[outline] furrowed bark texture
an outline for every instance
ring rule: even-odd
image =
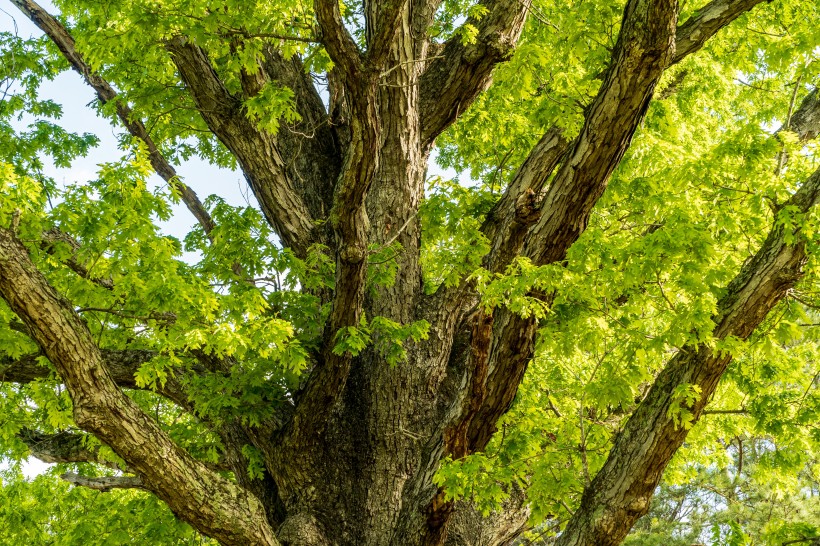
[[[592,104],[580,134],[568,147],[539,207],[539,220],[524,236],[522,253],[538,265],[560,262],[586,227],[592,208],[602,194],[613,171],[623,156],[639,123],[643,119],[656,84],[673,55],[677,13],[677,2],[648,2],[632,1],[627,4],[621,29],[610,66],[604,77],[601,89]],[[470,431],[471,449],[476,450],[484,449],[495,429],[495,424],[512,402],[534,348],[536,321],[532,318],[523,318],[501,308],[497,313],[485,398]],[[536,147],[542,157],[547,150],[562,148],[561,136],[554,135],[546,142],[553,143],[549,148]],[[506,242],[499,245],[502,249],[510,243]],[[506,231],[515,236],[516,229]],[[543,179],[545,168],[537,179]]]
[[[450,502],[432,480],[444,456],[459,458],[487,448],[499,419],[511,406],[534,350],[538,323],[503,309],[480,310],[478,293],[469,281],[425,295],[420,263],[421,231],[418,218],[428,161],[435,139],[490,86],[493,68],[512,54],[532,7],[530,0],[481,0],[485,15],[467,20],[477,28],[476,40],[465,44],[458,35],[439,45],[427,36],[441,0],[364,1],[364,47],[346,29],[337,0],[314,0],[317,35],[334,66],[328,77],[327,108],[298,55],[286,59],[276,39],[262,47],[256,71],[242,71],[239,86],[230,92],[204,46],[181,33],[162,44],[207,126],[236,158],[267,219],[284,245],[303,258],[315,242],[326,246],[335,263],[335,286],[319,295],[330,307],[321,345],[312,355],[311,371],[286,407],[258,427],[235,421],[209,425],[226,446],[218,468],[208,468],[175,445],[121,390],[137,388],[133,373],[154,354],[146,351],[104,351],[95,346],[84,323],[36,270],[12,230],[0,226],[0,293],[25,324],[20,329],[37,342],[73,398],[77,425],[106,443],[123,459],[131,476],[106,480],[66,474],[64,480],[101,490],[129,487],[146,489],[165,501],[178,516],[224,544],[461,546],[510,544],[525,528],[529,513],[523,491],[513,490],[503,512],[483,517],[468,501]],[[492,246],[482,265],[493,272],[501,271],[521,255],[540,265],[561,262],[587,225],[591,213],[640,124],[664,69],[702,48],[707,39],[762,0],[714,0],[678,27],[676,0],[628,0],[610,62],[577,136],[550,127],[536,144],[481,226]],[[672,359],[615,444],[610,460],[584,495],[582,505],[560,539],[565,544],[617,544],[645,509],[666,463],[686,435],[668,419],[669,391],[682,383],[698,384],[704,393],[694,409],[699,416],[729,360],[702,347],[691,347]],[[715,335],[746,337],[800,276],[805,254],[803,243],[784,245],[782,228],[775,228],[754,260],[743,269],[722,301]],[[146,130],[108,84],[82,61],[66,28],[30,0],[13,0],[54,42],[104,101],[117,100],[118,113],[128,130],[145,142],[158,173],[180,183]],[[336,350],[340,332],[375,316],[405,324],[424,319],[430,324],[428,340],[406,344],[407,361],[393,366],[372,346],[355,355]],[[271,84],[292,88],[300,120],[270,135],[249,120],[243,103]],[[74,433],[47,435],[28,430],[20,433],[34,455],[49,461],[106,463]],[[186,391],[184,373],[226,373],[235,362],[192,353],[193,368],[170,378],[157,392],[196,416]],[[0,380],[24,384],[51,374],[33,355],[0,362]],[[367,285],[372,253],[395,249],[396,282],[388,286]],[[816,137],[820,107],[814,92],[793,115],[791,127],[804,139]],[[245,444],[260,449],[266,470],[263,480],[248,478]],[[816,173],[792,199],[795,205],[806,211],[818,198]],[[42,250],[64,242],[76,253],[78,243],[60,234],[45,234]],[[88,278],[84,264],[69,260],[65,266]],[[89,279],[110,291],[112,279]],[[531,294],[549,305],[553,294]],[[235,482],[214,472],[232,470]],[[244,47],[241,39],[232,37],[230,48]],[[195,212],[207,231],[210,220]]]
[[[314,220],[305,202],[288,173],[275,136],[258,129],[248,119],[242,107],[242,98],[229,93],[211,65],[206,52],[184,37],[178,36],[169,41],[167,47],[184,82],[209,128],[236,157],[263,212],[286,246],[293,248],[297,255],[304,256],[307,249],[313,241]]]

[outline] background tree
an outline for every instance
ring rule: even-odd
[[[0,225],[0,336],[4,450],[12,459],[30,455],[66,466],[63,480],[118,496],[111,514],[146,490],[197,531],[224,544],[507,544],[529,530],[558,544],[618,545],[646,512],[668,466],[660,509],[675,486],[697,487],[697,476],[724,468],[733,482],[706,481],[730,501],[760,504],[766,493],[748,465],[777,468],[797,494],[816,491],[819,403],[815,355],[816,216],[820,179],[813,142],[820,129],[817,77],[820,12],[813,2],[759,0],[564,2],[518,0],[337,2],[56,1],[57,18],[31,0],[11,0],[47,37],[3,36],[2,167]],[[59,128],[60,106],[38,98],[38,85],[68,67],[74,68],[97,93],[99,111],[122,129],[123,159],[102,164],[95,180],[61,187],[42,173],[43,155],[62,165],[92,151],[96,139]],[[215,195],[202,202],[175,169],[192,155],[242,171],[259,207],[233,208]],[[813,541],[812,512],[775,518],[774,531],[731,509],[713,531],[719,540],[753,535]],[[169,217],[172,203],[183,202],[198,222],[183,241],[164,235],[156,223]],[[44,479],[26,485],[12,474],[4,499],[37,497],[66,487]],[[470,174],[470,185],[425,176],[434,148],[442,164]],[[166,540],[184,543],[197,537],[169,521]],[[163,505],[151,502],[143,518],[168,522]],[[27,130],[10,123],[24,112],[37,119]],[[167,183],[151,190],[145,182],[153,170]],[[117,542],[127,526],[101,539]],[[63,528],[49,521],[46,536]]]

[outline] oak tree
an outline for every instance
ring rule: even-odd
[[[736,477],[733,483],[704,480],[733,501],[752,502],[750,470],[779,467],[796,496],[817,486],[820,403],[816,354],[818,160],[820,7],[796,0],[618,1],[487,0],[271,1],[197,0],[57,0],[48,10],[31,0],[10,0],[44,34],[30,38],[4,33],[0,47],[6,92],[0,106],[0,374],[2,447],[7,457],[60,463],[64,480],[9,481],[3,494],[46,505],[53,496],[82,507],[103,490],[100,514],[65,516],[108,526],[129,505],[163,530],[143,528],[139,540],[186,544],[195,536],[161,506],[199,533],[227,545],[498,545],[548,536],[558,545],[619,545],[644,514],[666,473],[657,511],[679,485],[720,467]],[[60,106],[37,95],[42,82],[71,67],[95,90],[97,111],[119,130],[123,158],[102,158],[94,178],[60,186],[43,168],[44,157],[62,166],[94,152],[95,135],[72,133],[59,126]],[[242,172],[257,206],[235,207],[216,195],[200,201],[183,162],[193,156]],[[795,542],[820,536],[812,514],[784,516],[775,532],[735,510],[715,532],[718,540],[756,533]],[[197,221],[183,241],[164,234],[160,226],[182,202]],[[49,517],[47,526],[6,531],[18,544],[58,536],[65,517]],[[462,173],[462,181],[427,175],[431,158]],[[105,531],[106,543],[124,543],[135,530],[116,526]],[[93,531],[72,526],[73,540],[88,542]]]

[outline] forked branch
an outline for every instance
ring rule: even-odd
[[[497,64],[510,56],[522,32],[531,0],[482,0],[479,4],[488,10],[480,19],[468,18],[466,22],[479,30],[473,43],[464,44],[460,36],[454,36],[445,43],[443,49],[429,65],[421,77],[420,86],[420,100],[422,147],[429,149],[436,137],[457,119],[491,83],[492,70]]]
[[[26,249],[7,228],[0,227],[0,296],[26,325],[43,352],[56,367],[65,384],[73,402],[75,423],[82,428],[94,434],[113,449],[141,479],[147,488],[168,504],[172,511],[202,532],[226,544],[242,545],[247,544],[278,545],[260,502],[243,489],[208,469],[175,444],[162,429],[119,389],[104,365],[103,358],[87,327],[68,302],[58,295],[30,260]]]
[[[276,136],[256,128],[244,113],[241,98],[233,95],[227,90],[212,66],[205,51],[183,36],[177,36],[169,41],[166,45],[182,79],[189,90],[204,120],[219,139],[236,157],[268,221],[280,236],[284,245],[291,248],[300,256],[304,256],[313,239],[314,221],[301,195],[287,173],[285,162],[280,153]]]
[[[701,49],[707,41],[721,29],[762,2],[772,0],[713,0],[698,11],[678,28],[676,35],[676,49],[671,64],[678,63],[689,55]]]

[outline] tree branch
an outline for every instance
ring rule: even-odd
[[[646,397],[626,423],[623,430],[616,438],[610,456],[584,493],[581,504],[557,542],[559,546],[595,544],[616,546],[627,534],[636,520],[648,511],[651,497],[671,457],[684,441],[691,426],[676,422],[673,404],[683,404],[675,394],[680,387],[689,385],[699,389],[697,399],[692,406],[684,408],[692,415],[692,424],[698,420],[732,358],[731,353],[716,351],[707,343],[683,348],[666,366],[658,376]],[[790,231],[777,221],[761,248],[732,281],[718,304],[718,312],[713,318],[716,325],[713,331],[714,339],[723,340],[731,337],[745,340],[803,276],[803,267],[807,260],[805,237],[800,230]],[[785,204],[805,215],[820,201],[820,170],[819,168]],[[788,237],[796,238],[792,245],[786,242]]]
[[[325,219],[332,206],[333,187],[340,174],[342,155],[329,116],[308,72],[297,55],[287,59],[276,49],[270,48],[266,53],[262,68],[274,84],[291,89],[295,94],[294,106],[301,119],[293,124],[282,124],[276,136],[281,155],[286,161],[286,170],[291,181],[297,181],[305,202],[313,218]]]
[[[492,271],[500,271],[520,251],[523,237],[529,227],[543,216],[542,192],[548,179],[562,160],[569,144],[557,128],[550,128],[533,149],[501,199],[488,216],[483,227],[484,233],[493,241],[491,253],[485,265]],[[676,29],[675,37],[676,47],[670,65],[679,62],[702,47],[707,40],[742,14],[759,4],[764,0],[714,0]],[[595,101],[604,100],[603,90],[614,82],[605,82]],[[581,218],[585,226],[585,214],[577,215],[574,211],[562,218]],[[811,121],[807,119],[804,123],[816,127],[820,125],[820,119]],[[796,113],[794,126],[799,127],[803,118]],[[599,135],[601,128],[596,128],[594,134]],[[595,102],[589,112],[595,112]],[[580,145],[577,138],[572,146]],[[613,55],[612,64],[618,62]]]
[[[220,140],[236,157],[267,219],[280,236],[284,245],[293,249],[296,254],[303,258],[313,239],[314,220],[292,180],[287,176],[285,163],[279,151],[277,138],[273,135],[257,129],[245,115],[240,98],[229,93],[211,65],[206,53],[184,37],[178,36],[169,41],[166,45],[182,79],[189,90],[203,118],[209,127]]]
[[[544,199],[540,220],[527,237],[524,254],[538,264],[546,264],[562,260],[569,246],[576,241],[585,228],[592,208],[604,190],[613,171],[623,156],[639,123],[644,117],[656,84],[673,55],[677,4],[672,0],[632,0],[626,6],[622,25],[609,68],[604,76],[602,87],[590,107],[581,132],[571,146]]]
[[[399,22],[409,0],[365,0],[365,11],[368,47],[367,59],[376,69],[381,69],[389,53],[393,41],[400,27]]]
[[[482,226],[482,231],[491,242],[491,249],[484,261],[484,267],[493,272],[499,272],[513,260],[520,252],[527,232],[540,216],[539,204],[547,181],[568,149],[569,143],[560,129],[554,127],[546,132],[530,153],[499,200],[487,216]]]
[[[127,350],[119,351],[105,350],[100,352],[103,363],[109,375],[120,388],[140,389],[135,380],[135,373],[139,370],[140,366],[155,356],[154,351],[140,350]],[[0,382],[9,382],[25,384],[35,380],[48,378],[52,371],[47,367],[40,365],[37,360],[40,355],[28,355],[16,360],[6,359],[0,359]],[[164,384],[157,384],[156,392],[180,406],[190,410],[190,405],[185,390],[177,377],[170,374]]]
[[[0,227],[0,294],[12,310],[27,326],[44,353],[56,367],[66,386],[73,402],[74,419],[78,426],[94,434],[113,449],[142,480],[147,488],[168,504],[173,512],[202,532],[226,544],[241,545],[245,544],[278,545],[273,530],[268,524],[261,503],[248,492],[208,469],[175,444],[159,426],[119,389],[104,365],[102,354],[94,343],[87,327],[67,302],[58,295],[30,260],[27,251],[8,229]]]
[[[352,358],[349,352],[338,354],[335,349],[338,334],[343,328],[359,326],[362,313],[367,266],[369,231],[369,221],[365,205],[365,200],[379,163],[380,127],[376,101],[378,74],[369,74],[364,79],[347,81],[346,86],[350,107],[350,139],[340,178],[336,186],[330,218],[336,241],[336,267],[334,293],[330,315],[325,327],[322,357],[314,368],[298,403],[288,436],[293,441],[298,442],[319,433],[349,374]]]
[[[539,265],[558,262],[564,259],[566,252],[584,230],[593,206],[604,190],[611,174],[628,147],[635,129],[644,116],[656,84],[673,53],[677,5],[674,0],[630,0],[625,9],[621,30],[601,89],[590,107],[581,132],[560,159],[561,164],[543,199],[539,222],[523,237],[520,228],[499,232],[504,235],[516,234],[517,240],[524,238],[523,254]],[[483,449],[495,430],[495,424],[511,404],[533,351],[537,322],[532,318],[522,318],[505,309],[498,309],[495,314],[488,378],[482,407],[472,422],[469,435],[471,451]],[[534,183],[545,184],[545,171],[551,169],[559,158],[546,152],[561,149],[561,136],[554,133],[549,141],[554,145],[542,147],[528,163],[542,166]],[[495,241],[496,259],[515,256],[517,241]],[[515,228],[515,221],[507,220],[509,226]],[[514,209],[506,202],[508,213]],[[496,268],[506,265],[498,260]],[[542,299],[549,300],[549,295],[540,295]]]
[[[677,29],[676,36],[676,47],[675,54],[670,64],[676,64],[689,55],[701,49],[708,39],[714,35],[721,29],[743,14],[765,1],[769,2],[772,0],[714,0],[700,9]]]
[[[120,98],[110,84],[90,67],[76,50],[74,39],[65,27],[33,0],[11,0],[17,7],[52,40],[70,64],[96,92],[102,104],[115,101],[117,115],[130,134],[139,139],[146,145],[152,167],[171,187],[178,191],[183,201],[208,235],[216,225],[194,191],[181,181],[175,170],[161,153],[146,129],[142,121],[135,117],[129,106]]]
[[[73,485],[85,487],[102,492],[108,492],[114,489],[148,489],[141,478],[137,476],[115,476],[93,477],[82,476],[75,473],[64,473],[59,477]]]
[[[56,228],[54,228],[43,233],[41,247],[50,254],[54,253],[56,244],[64,244],[71,250],[71,254],[65,262],[66,266],[73,271],[80,277],[90,281],[107,290],[113,290],[113,281],[109,278],[101,278],[92,276],[84,264],[78,260],[77,255],[81,245],[72,237]]]
[[[361,81],[366,70],[359,50],[354,40],[345,27],[340,14],[338,0],[314,0],[314,8],[321,33],[322,41],[328,54],[343,75],[344,81]]]
[[[466,23],[476,27],[478,32],[474,43],[463,44],[461,36],[455,35],[445,43],[443,49],[430,63],[421,77],[420,86],[420,103],[422,142],[423,149],[429,149],[438,135],[456,120],[490,84],[492,71],[497,64],[510,56],[522,32],[531,0],[483,0],[479,3],[489,11],[478,20],[469,17]]]
[[[45,434],[25,427],[18,433],[17,437],[27,445],[32,456],[46,463],[95,463],[119,470],[123,470],[112,461],[103,460],[99,455],[99,446],[87,447],[87,435],[68,432],[61,432],[54,434]]]
[[[788,130],[795,132],[801,142],[815,139],[820,133],[820,93],[816,87],[804,98],[799,108],[792,114]]]

